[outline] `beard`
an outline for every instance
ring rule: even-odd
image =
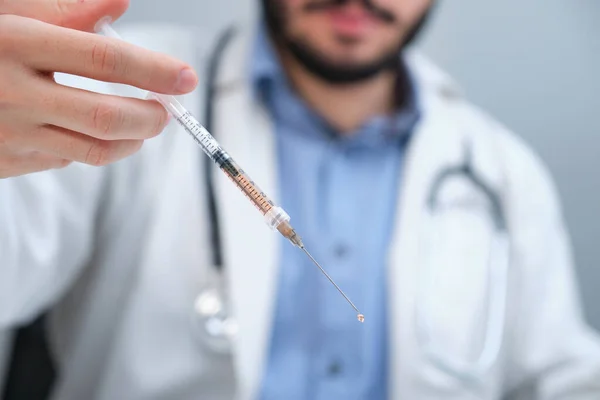
[[[404,35],[398,39],[398,43],[373,60],[359,64],[352,65],[333,61],[305,40],[291,37],[285,32],[286,18],[286,10],[282,0],[262,0],[263,14],[269,33],[276,44],[289,52],[293,58],[311,74],[330,84],[347,84],[358,83],[372,78],[385,71],[397,71],[401,66],[400,54],[403,49],[413,43],[428,21],[433,6],[431,6],[410,30]],[[366,10],[380,22],[388,25],[401,27],[402,22],[392,13],[369,0],[360,0]],[[315,0],[304,7],[304,12],[315,12],[340,7],[354,0]]]

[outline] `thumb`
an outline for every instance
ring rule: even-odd
[[[127,9],[129,5],[129,0],[6,0],[0,1],[0,14],[11,14],[36,19],[48,23],[64,27],[83,31],[92,32],[97,21],[103,17],[110,16],[113,21],[119,18]]]

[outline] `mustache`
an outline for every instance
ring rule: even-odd
[[[371,0],[317,0],[310,2],[304,7],[304,11],[310,12],[334,9],[340,7],[344,6],[352,1],[359,1],[363,6],[372,16],[385,23],[390,24],[395,24],[397,20],[396,16],[391,12],[377,5]]]

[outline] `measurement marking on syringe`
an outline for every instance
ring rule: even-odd
[[[250,189],[248,190],[249,196],[250,194],[253,198],[257,199],[259,198],[258,193],[254,186],[250,186]],[[246,186],[245,188],[246,190],[248,186]]]
[[[258,194],[258,193],[253,187],[253,189],[249,191],[249,193],[251,196],[257,200],[259,199]]]
[[[248,183],[243,186],[244,191],[245,191],[251,196],[254,198],[256,197],[256,193],[257,193],[253,186],[250,184]]]

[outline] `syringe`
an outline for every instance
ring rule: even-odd
[[[256,207],[263,215],[267,224],[270,228],[279,232],[295,246],[303,250],[310,259],[333,285],[357,313],[357,318],[360,322],[364,322],[364,316],[329,275],[306,249],[301,238],[296,232],[290,223],[290,216],[280,207],[275,204],[250,178],[235,162],[231,156],[222,148],[216,140],[180,103],[175,97],[156,93],[150,92],[149,97],[159,102],[170,114],[200,146],[206,155],[213,161]],[[122,40],[120,36],[111,26],[112,20],[108,17],[100,20],[95,27],[95,31],[109,37]]]

